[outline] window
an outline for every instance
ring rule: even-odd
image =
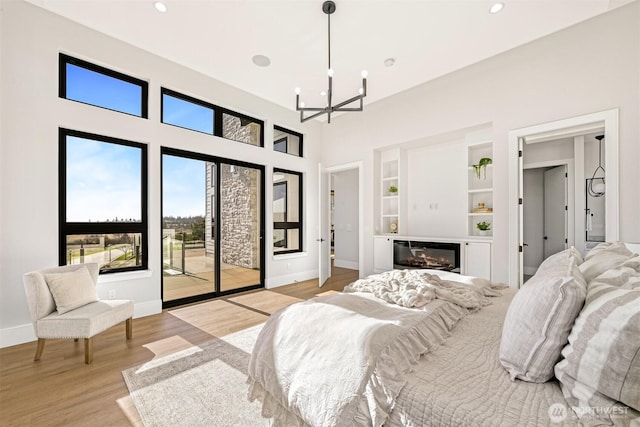
[[[162,87],[161,91],[162,99],[161,115],[163,123],[205,133],[248,144],[262,147],[264,139],[263,122],[258,120],[179,93]]]
[[[214,107],[196,99],[162,88],[162,117],[161,119],[162,123],[169,124],[213,135],[214,133]]]
[[[78,59],[60,53],[59,58],[59,97],[145,118],[148,118],[148,83],[142,80]]]
[[[278,126],[274,126],[274,143],[273,150],[301,157],[303,156],[303,138],[302,134],[288,130]]]
[[[145,145],[123,140],[60,128],[59,139],[59,216],[60,228],[59,259],[60,265],[97,262],[102,273],[147,269],[147,154]]]
[[[240,114],[228,111],[222,112],[222,137],[236,141],[245,143],[256,146],[263,146],[263,127],[262,122]]]
[[[290,253],[298,252],[302,251],[302,174],[298,172],[289,171],[281,169],[274,169],[273,178],[273,249],[275,254]]]

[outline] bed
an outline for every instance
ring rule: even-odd
[[[626,361],[627,382],[611,400],[611,389],[598,390],[597,382],[587,398],[580,394],[590,379],[571,370],[571,357],[589,358],[582,353],[575,324],[586,316],[583,305],[605,293],[602,289],[613,286],[623,288],[632,310],[638,310],[620,335],[630,348],[615,352],[632,352],[640,338],[640,256],[607,243],[584,260],[572,249],[544,262],[536,276],[541,276],[516,298],[516,290],[492,285],[480,279],[427,270],[416,270],[375,275],[347,287],[344,293],[314,299],[274,313],[256,342],[249,367],[249,397],[263,402],[263,416],[271,418],[273,425],[354,426],[470,426],[609,425],[640,425],[640,396],[639,385],[640,353]],[[532,302],[520,296],[550,282],[566,264],[582,279],[570,281],[574,289],[581,289],[565,334],[553,345],[562,347],[564,361],[555,365],[559,356],[546,354],[544,349],[529,353],[527,364],[532,357],[551,357],[555,371],[551,375],[530,369],[518,372],[518,357],[506,357],[505,339],[514,340],[518,352],[528,332],[517,329],[517,338],[510,338],[505,323],[527,311]],[[436,285],[421,286],[423,277],[435,281]],[[575,410],[582,406],[598,412],[586,413]],[[584,277],[576,270],[584,263]],[[562,300],[571,300],[565,288]],[[557,281],[553,282],[567,287],[567,280]],[[593,288],[596,296],[589,296],[587,289]],[[385,283],[382,292],[376,282]],[[562,314],[571,312],[563,306]]]

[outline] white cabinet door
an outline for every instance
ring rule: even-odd
[[[391,237],[381,236],[374,236],[374,272],[378,273],[391,270],[393,269],[393,240]]]
[[[491,280],[491,243],[481,242],[468,242],[464,244],[465,252],[465,264],[464,275],[465,275],[483,278]]]

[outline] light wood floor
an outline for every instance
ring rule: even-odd
[[[76,343],[72,340],[52,340],[47,342],[41,360],[34,363],[35,342],[0,349],[0,426],[120,426],[141,425],[136,411],[128,396],[128,390],[124,382],[121,371],[175,351],[235,332],[265,321],[274,310],[301,299],[307,299],[328,291],[338,291],[357,278],[357,271],[333,267],[331,278],[319,289],[317,279],[268,290],[259,290],[212,300],[202,303],[164,311],[159,314],[133,320],[133,338],[126,342],[124,324],[107,330],[94,338],[94,359],[91,365],[84,364],[82,339]]]

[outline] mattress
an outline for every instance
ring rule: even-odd
[[[579,423],[573,411],[568,408],[559,385],[555,380],[542,384],[530,383],[518,380],[512,382],[507,372],[499,362],[499,351],[503,323],[509,303],[515,294],[515,289],[503,290],[503,296],[491,299],[492,304],[462,319],[451,335],[438,349],[424,355],[415,367],[415,372],[407,376],[408,381],[397,398],[395,406],[384,426],[516,426],[575,425]]]

